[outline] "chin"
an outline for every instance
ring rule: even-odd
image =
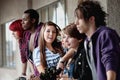
[[[79,30],[79,33],[83,33],[83,31]]]

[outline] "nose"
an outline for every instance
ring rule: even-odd
[[[68,42],[68,37],[65,37],[64,42]]]
[[[12,35],[14,35],[14,32],[12,32]]]
[[[50,34],[51,35],[54,33],[51,31]]]
[[[21,23],[22,24],[25,22],[22,20]]]

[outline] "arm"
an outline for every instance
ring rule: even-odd
[[[107,80],[115,80],[116,78],[116,73],[118,69],[117,68],[119,64],[118,61],[119,63],[119,53],[118,55],[119,51],[118,53],[119,49],[118,44],[118,39],[115,33],[116,32],[105,31],[107,32],[103,32],[105,33],[101,36],[103,36],[101,41],[104,41],[102,42],[101,42],[101,46],[102,56],[101,60],[106,70],[106,74]]]
[[[110,70],[108,71],[107,71],[106,75],[107,73],[107,80],[116,80],[116,73],[114,71]]]
[[[45,68],[41,65],[39,65],[38,64],[37,69],[39,72],[40,74],[41,72],[44,73],[45,72]]]
[[[76,49],[70,48],[72,49],[69,49],[67,53],[59,60],[64,61],[66,61],[70,59],[70,57],[71,59],[74,54],[75,50]]]
[[[72,57],[74,54],[75,49],[71,49],[73,48],[69,49],[67,53],[61,58],[57,66],[57,68],[59,68],[63,69],[64,67],[64,62],[69,60],[71,57],[72,59]]]
[[[25,76],[26,76],[26,72],[27,66],[27,62],[23,63],[22,64],[22,75]]]

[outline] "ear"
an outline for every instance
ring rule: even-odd
[[[92,15],[89,19],[90,24],[91,23],[95,22],[95,17],[93,16]]]
[[[33,18],[31,22],[34,23],[35,23],[36,20]]]
[[[79,42],[80,43],[83,39],[80,39]]]

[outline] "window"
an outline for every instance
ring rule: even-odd
[[[40,21],[44,22],[49,21],[53,21],[54,22],[59,26],[60,26],[61,29],[64,28],[68,21],[67,20],[66,12],[65,9],[66,11],[65,2],[66,4],[65,0],[60,0],[58,1],[57,1],[53,3],[43,7],[37,10],[40,16]]]
[[[2,31],[3,35],[2,33],[3,38],[2,36],[3,40],[2,39],[3,43],[3,49],[2,53],[3,51],[2,57],[3,55],[2,59],[3,57],[2,61],[3,59],[2,64],[3,67],[11,68],[15,68],[16,64],[15,63],[15,52],[16,48],[17,44],[16,46],[16,41],[12,34],[12,33],[9,29],[9,25],[13,22],[11,21],[6,23],[2,26],[3,32]]]

